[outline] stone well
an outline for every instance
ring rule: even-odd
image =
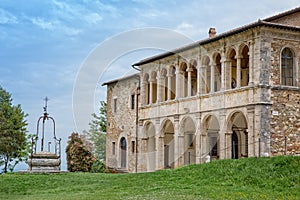
[[[28,171],[34,173],[59,173],[60,171],[60,165],[61,163],[60,156],[50,152],[46,152],[44,151],[42,152],[38,152],[30,156],[30,157],[27,162],[27,163],[29,166],[29,167]]]

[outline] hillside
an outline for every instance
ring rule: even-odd
[[[300,157],[274,157],[272,158],[253,158],[234,160],[222,160],[200,165],[192,165],[173,170],[166,170],[150,173],[128,174],[103,174],[81,173],[43,174],[19,174],[15,173],[2,175],[0,177],[0,198],[3,199],[300,199]]]

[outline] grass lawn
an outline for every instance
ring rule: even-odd
[[[150,173],[126,174],[107,174],[85,173],[40,174],[25,174],[11,173],[0,175],[0,199],[92,199],[201,199],[300,199],[300,157],[288,157],[258,158],[253,158],[234,160],[222,160],[200,165],[192,165],[173,170],[166,170]]]

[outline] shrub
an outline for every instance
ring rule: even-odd
[[[92,166],[92,168],[90,172],[95,173],[105,173],[106,171],[106,167],[105,162],[97,160],[96,159]]]
[[[67,160],[67,165],[68,171],[73,172],[81,171],[84,172],[90,172],[92,168],[92,166],[95,161],[96,160],[91,151],[90,149],[89,151],[88,145],[85,145],[85,144],[78,133],[72,133],[69,137],[69,139],[68,144],[66,148]]]

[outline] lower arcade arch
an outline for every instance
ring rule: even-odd
[[[219,159],[220,155],[220,144],[219,137],[220,127],[218,119],[213,115],[211,115],[207,117],[204,122],[204,128],[206,133],[204,137],[205,148],[204,151],[205,151],[204,156],[210,156],[210,159],[213,160]]]
[[[175,144],[174,141],[174,127],[173,123],[169,120],[166,120],[163,124],[162,128],[163,146],[163,158],[164,168],[174,168],[174,160],[175,162],[174,149]]]
[[[229,147],[231,150],[231,158],[234,159],[238,159],[244,157],[248,157],[248,134],[247,130],[248,130],[247,122],[246,118],[243,113],[238,111],[239,112],[235,112],[230,116],[229,120],[228,125],[229,132],[231,132],[231,143]]]
[[[184,149],[182,150],[182,154],[184,159],[184,163],[185,165],[194,164],[196,163],[196,156],[195,145],[196,147],[195,140],[195,132],[196,130],[194,122],[190,117],[188,117],[184,119],[183,120],[180,127],[180,132],[183,136],[184,140],[184,146],[183,144]]]

